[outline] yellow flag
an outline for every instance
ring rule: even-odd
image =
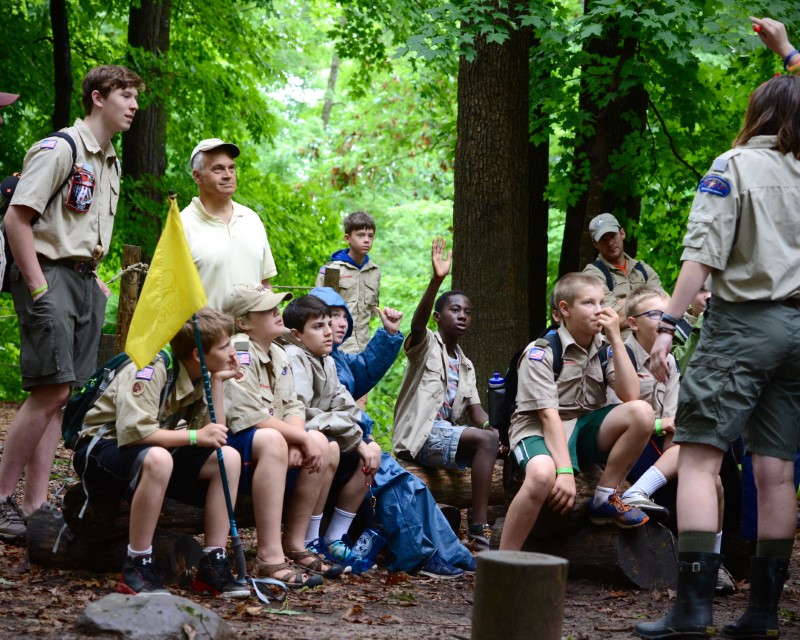
[[[147,365],[170,340],[190,317],[207,303],[207,297],[187,243],[175,197],[171,197],[166,224],[157,245],[128,333],[125,350],[139,369]]]

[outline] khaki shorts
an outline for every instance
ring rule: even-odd
[[[691,359],[681,383],[674,441],[711,445],[723,451],[743,433],[747,448],[750,452],[792,461],[799,443],[800,428],[800,305],[768,302],[729,303],[714,296],[705,315],[699,344]]]
[[[35,386],[68,383],[80,387],[97,368],[98,353],[106,303],[106,298],[91,272],[82,274],[67,266],[46,261],[40,257],[41,268],[48,283],[48,291],[34,303],[27,285],[16,264],[11,267],[10,286],[20,330],[20,366],[23,389],[28,390]]]

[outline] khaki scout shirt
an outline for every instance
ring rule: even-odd
[[[273,416],[280,420],[293,416],[305,417],[305,411],[301,402],[297,399],[292,372],[287,355],[281,347],[273,343],[267,352],[245,334],[238,334],[232,338],[241,364],[239,376],[224,383],[224,394],[227,425],[231,431],[235,433],[257,425]]]
[[[273,278],[277,272],[266,232],[262,221],[253,210],[232,201],[233,215],[227,224],[217,217],[207,213],[199,197],[194,197],[189,205],[181,213],[181,219],[191,253],[207,295],[209,306],[219,310],[234,284],[261,282],[265,279]]]
[[[518,365],[517,409],[512,417],[509,432],[509,439],[512,450],[523,438],[531,436],[544,436],[543,427],[537,412],[543,409],[557,409],[564,425],[567,441],[571,436],[578,418],[604,406],[606,399],[606,388],[599,356],[599,349],[603,342],[599,335],[595,336],[588,352],[576,343],[565,327],[559,327],[558,334],[563,348],[562,369],[556,382],[553,367],[553,353],[549,346],[537,346],[534,341],[527,346]]]
[[[636,361],[640,388],[640,399],[648,403],[654,410],[656,418],[666,418],[675,417],[677,412],[679,387],[679,376],[675,360],[671,353],[667,355],[667,362],[669,370],[667,383],[659,383],[650,372],[650,355],[636,339],[633,334],[626,339],[625,343],[632,351]],[[609,357],[606,373],[607,382],[611,389],[615,388],[615,372],[614,359]]]
[[[755,136],[745,144],[729,151],[715,159],[709,172],[701,182],[693,202],[683,243],[684,250],[680,260],[691,260],[712,267],[710,289],[714,295],[730,302],[800,299],[800,162],[790,154],[784,155],[774,149],[776,136]]]
[[[360,270],[351,263],[336,260],[331,262],[321,268],[317,277],[316,286],[323,286],[325,269],[329,267],[334,267],[339,269],[340,274],[339,278],[340,294],[345,301],[353,318],[354,326],[352,336],[338,347],[346,353],[359,353],[365,350],[370,339],[370,318],[377,313],[379,302],[380,268],[370,259]]]
[[[134,364],[130,363],[117,372],[105,393],[99,397],[92,409],[86,415],[84,421],[85,426],[79,437],[93,436],[104,423],[111,426],[103,437],[117,440],[119,446],[135,443],[160,429],[174,429],[180,420],[185,420],[189,429],[199,429],[209,423],[202,379],[193,384],[182,364],[178,365],[177,379],[164,404],[163,410],[159,411],[161,393],[167,382],[167,369],[163,360],[159,357],[139,372]]]
[[[427,328],[424,340],[409,349],[410,335],[403,344],[408,361],[395,406],[392,440],[395,452],[409,451],[415,457],[422,448],[430,434],[436,416],[446,399],[449,355],[439,333]],[[474,367],[458,345],[455,353],[459,359],[459,378],[456,396],[452,405],[452,424],[464,425],[469,421],[468,407],[480,403]]]
[[[105,149],[100,148],[92,133],[82,120],[78,119],[73,126],[63,130],[72,137],[76,145],[75,173],[71,181],[45,210],[48,201],[64,182],[73,166],[71,149],[67,141],[56,137],[46,138],[33,145],[25,156],[21,177],[10,204],[28,206],[41,214],[32,228],[36,253],[52,260],[69,259],[97,264],[107,253],[110,245],[114,220],[120,189],[119,166],[113,145],[109,142]]]
[[[613,265],[598,254],[598,259],[609,269],[614,285],[613,292],[607,288],[607,281],[603,272],[592,263],[586,265],[583,271],[596,277],[601,281],[605,292],[604,306],[612,307],[619,314],[623,314],[626,297],[637,287],[646,284],[653,287],[661,287],[660,277],[653,269],[643,262],[641,264],[648,276],[646,281],[640,269],[635,267],[638,261],[632,258],[628,254],[624,254],[625,260],[625,270]]]

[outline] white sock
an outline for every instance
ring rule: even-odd
[[[319,531],[322,517],[323,513],[316,515],[311,515],[307,529],[305,537],[305,544],[307,545],[311,542],[319,537]]]
[[[338,508],[335,508],[325,535],[325,539],[328,544],[340,539],[347,533],[354,519],[356,514],[344,511]]]
[[[718,531],[716,535],[715,543],[714,552],[718,554],[721,553],[721,549],[722,535],[723,535],[722,531]]]
[[[607,502],[611,496],[615,493],[615,488],[602,487],[598,485],[596,488],[592,504],[593,507],[598,507]]]
[[[152,545],[146,549],[141,551],[135,550],[128,544],[127,551],[128,556],[133,558],[136,557],[148,555],[152,555],[153,551]]]
[[[654,466],[646,470],[644,474],[624,493],[626,497],[635,490],[639,490],[643,492],[649,497],[659,489],[666,485],[667,481],[662,472]]]

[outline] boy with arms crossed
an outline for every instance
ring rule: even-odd
[[[553,352],[546,340],[532,342],[520,358],[517,408],[512,418],[509,435],[512,452],[525,476],[522,486],[509,507],[500,544],[502,550],[521,550],[545,501],[555,512],[566,513],[573,508],[576,495],[574,472],[579,470],[579,463],[602,462],[606,465],[589,507],[591,521],[596,524],[612,523],[624,528],[640,526],[648,521],[648,516],[638,508],[624,505],[615,491],[643,450],[653,429],[654,415],[651,407],[639,398],[639,380],[621,339],[618,316],[612,309],[603,306],[604,292],[602,285],[590,274],[571,273],[562,277],[555,285],[554,296],[562,322],[556,333],[563,347],[563,369],[557,377],[553,369]],[[601,330],[605,332],[616,367],[616,392],[623,404],[604,407],[606,391],[599,354],[602,343]]]

